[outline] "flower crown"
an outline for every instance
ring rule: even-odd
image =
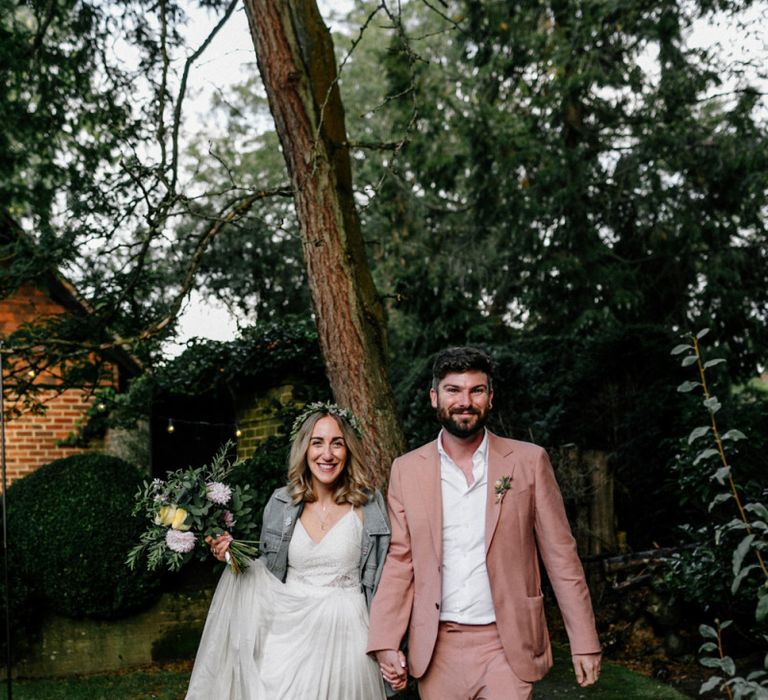
[[[309,404],[305,407],[304,411],[297,416],[292,425],[290,436],[291,441],[295,438],[304,423],[311,414],[318,412],[328,414],[345,421],[354,431],[358,438],[362,438],[362,430],[358,419],[352,412],[345,408],[343,408],[334,403],[317,401]]]

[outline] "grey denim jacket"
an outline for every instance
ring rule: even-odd
[[[286,579],[288,561],[288,548],[294,529],[303,509],[303,503],[293,503],[289,495],[288,487],[281,487],[272,494],[264,511],[260,542],[261,557],[269,571],[283,583]],[[382,494],[377,489],[362,507],[363,515],[363,528],[361,554],[359,569],[362,588],[369,608],[375,591],[380,579],[390,540],[391,534],[386,508]]]

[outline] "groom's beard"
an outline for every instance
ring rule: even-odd
[[[489,410],[487,408],[483,410],[473,407],[458,409],[447,409],[438,405],[436,411],[437,419],[444,429],[453,435],[460,438],[466,438],[471,437],[483,429],[487,423]]]

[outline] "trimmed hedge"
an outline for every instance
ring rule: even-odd
[[[31,598],[43,603],[45,608],[70,617],[116,618],[147,607],[159,594],[159,575],[142,570],[130,571],[124,563],[129,549],[138,540],[144,524],[131,515],[135,495],[144,477],[137,468],[118,458],[97,454],[84,454],[53,461],[13,484],[8,491],[8,520],[9,546],[14,552],[15,575],[29,591]]]

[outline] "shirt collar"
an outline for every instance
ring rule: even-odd
[[[482,459],[482,463],[487,464],[487,459],[488,445],[489,441],[488,436],[488,430],[484,428],[484,435],[482,441],[473,454],[473,463],[477,464],[477,459],[478,457]],[[437,447],[439,455],[443,458],[451,459],[443,447],[443,437],[444,431],[442,428],[437,438]]]

